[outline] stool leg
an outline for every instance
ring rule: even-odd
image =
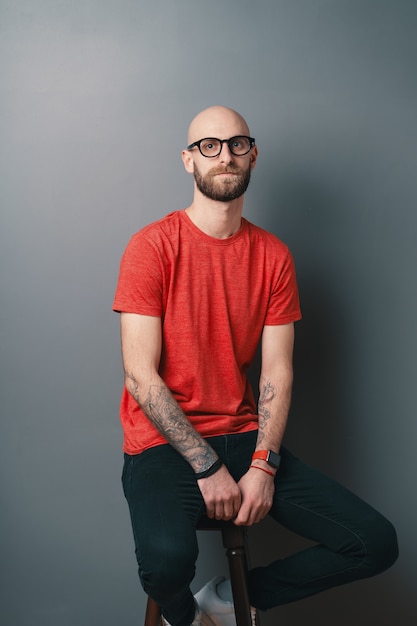
[[[230,575],[236,618],[237,626],[252,626],[252,622],[248,589],[247,582],[247,567],[245,545],[245,530],[241,527],[233,526],[231,523],[222,529],[223,544],[226,549],[227,559],[228,557]]]
[[[144,626],[162,626],[162,621],[160,609],[158,605],[152,598],[148,596],[145,618]]]

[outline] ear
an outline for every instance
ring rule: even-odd
[[[257,159],[258,155],[258,150],[256,145],[255,145],[252,150],[250,156],[250,160],[251,170],[253,170],[256,164]]]
[[[182,150],[181,157],[182,155],[182,160],[186,171],[191,174],[194,172],[194,163],[193,158],[189,150]]]

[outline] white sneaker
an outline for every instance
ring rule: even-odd
[[[222,600],[219,596],[216,589],[217,585],[226,579],[223,577],[215,577],[210,581],[194,596],[200,608],[210,619],[214,626],[236,626],[236,620],[233,602]],[[252,625],[256,626],[256,609],[251,606]]]

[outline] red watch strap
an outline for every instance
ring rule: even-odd
[[[258,450],[253,453],[252,460],[258,460],[256,459],[267,461],[269,454],[269,450]]]

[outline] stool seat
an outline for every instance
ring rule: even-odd
[[[223,545],[226,550],[226,555],[228,559],[229,569],[237,626],[252,626],[252,620],[247,581],[246,529],[241,526],[237,526],[232,522],[210,519],[204,516],[197,526],[197,530],[206,531],[212,530],[221,532]],[[160,607],[148,596],[144,626],[162,626]]]

